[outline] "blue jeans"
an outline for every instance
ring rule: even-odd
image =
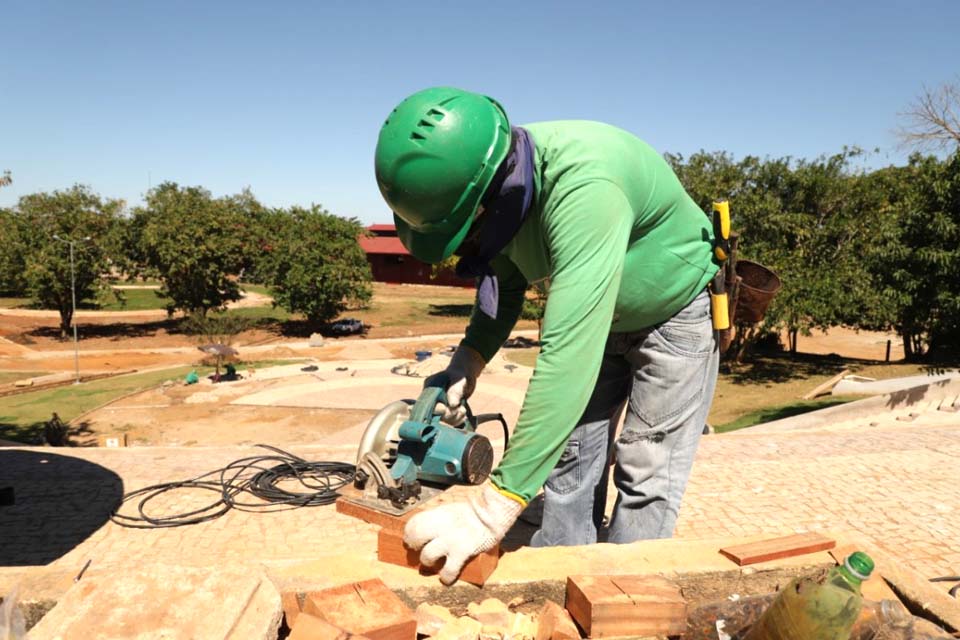
[[[618,493],[607,533],[608,542],[622,543],[672,536],[683,495],[712,400],[718,372],[719,354],[711,320],[709,295],[705,290],[680,312],[660,325],[637,332],[609,334],[599,376],[588,406],[571,435],[562,456],[545,484],[542,526],[532,537],[531,546],[581,545],[595,543],[604,518],[611,448],[615,457],[614,480]],[[626,399],[627,412],[620,436],[614,441],[615,417]]]

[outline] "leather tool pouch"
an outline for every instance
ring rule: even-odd
[[[729,317],[729,323],[727,329],[719,330],[717,336],[720,354],[724,354],[732,342],[734,334],[734,326],[737,316],[737,312],[740,278],[736,273],[735,269],[737,254],[738,234],[732,233],[730,237],[730,255],[720,268],[724,270],[724,283],[728,298],[727,306]]]
[[[720,352],[724,353],[732,342],[735,324],[754,324],[762,321],[769,305],[781,287],[781,280],[776,273],[758,263],[746,260],[738,261],[737,257],[739,236],[735,233],[729,233],[729,254],[721,266],[726,302],[726,311],[729,321],[726,329],[717,329]],[[710,287],[713,300],[717,303],[713,312],[722,314],[724,292],[719,291],[719,274]],[[722,202],[725,211],[729,217],[725,201],[714,202],[714,219],[715,233],[719,233],[717,216]],[[724,324],[715,319],[714,327]]]
[[[730,257],[723,265],[725,288],[728,295],[728,306],[730,325],[728,329],[720,331],[718,337],[720,353],[724,353],[729,347],[733,339],[735,325],[760,323],[764,319],[767,308],[781,288],[782,284],[778,274],[756,262],[737,259],[738,235],[733,233],[730,238]]]

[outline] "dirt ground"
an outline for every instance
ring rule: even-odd
[[[800,353],[828,355],[834,354],[847,358],[852,358],[883,361],[885,359],[887,340],[891,342],[890,360],[894,362],[903,359],[903,342],[895,333],[858,331],[841,327],[835,327],[826,332],[814,331],[811,336],[798,336],[797,347]],[[787,344],[787,337],[784,333],[782,343]]]
[[[125,397],[92,412],[73,422],[78,430],[77,444],[95,446],[100,435],[126,434],[129,445],[177,446],[269,443],[279,447],[315,442],[319,439],[370,419],[375,412],[367,410],[345,410],[285,407],[231,405],[232,401],[244,395],[287,384],[301,384],[315,379],[308,375],[291,375],[286,377],[259,381],[254,380],[216,385],[203,384],[186,386],[179,383],[151,389]]]
[[[335,340],[361,340],[365,338],[387,338],[463,332],[473,305],[473,291],[469,289],[421,285],[396,285],[375,283],[373,299],[367,309],[348,310],[342,316],[359,318],[368,328],[364,336],[352,336]],[[180,332],[176,321],[168,319],[164,311],[119,312],[78,312],[78,322],[81,351],[116,349],[137,350],[196,346],[198,338]],[[0,338],[36,351],[72,350],[72,341],[60,339],[57,312],[14,309],[0,309]],[[264,345],[308,338],[311,331],[300,322],[292,321],[244,331],[236,336],[234,344],[238,346]],[[258,297],[251,302],[243,301],[248,308],[255,302],[268,310],[269,298],[253,293]],[[518,325],[518,329],[536,328],[536,323],[523,321]],[[0,357],[6,355],[0,343]]]
[[[210,445],[267,441],[281,446],[312,441],[368,420],[374,413],[369,410],[354,410],[230,405],[235,396],[227,393],[204,402],[190,400],[199,390],[177,386],[150,390],[120,400],[84,418],[79,443],[94,443],[100,434],[126,433],[130,444],[173,445]],[[328,339],[322,348],[306,348],[303,328],[278,323],[238,334],[234,343],[245,362],[307,357],[316,361],[400,359],[413,360],[418,350],[442,351],[456,344],[472,309],[473,291],[468,289],[417,285],[389,285],[377,283],[369,309],[347,312],[344,316],[360,318],[370,328],[366,335]],[[197,349],[198,338],[178,332],[176,322],[166,319],[164,312],[84,312],[80,318],[80,369],[87,373],[125,371],[200,364],[204,357]],[[1,309],[0,314],[0,370],[37,373],[72,371],[75,365],[71,342],[59,341],[56,313]],[[902,347],[894,335],[837,329],[799,338],[799,351],[883,361],[888,339],[892,340],[892,360],[902,358]],[[253,393],[278,382],[270,380],[261,387],[244,383],[243,393]],[[518,325],[519,329],[536,329],[533,321]],[[284,384],[296,383],[296,377],[284,378]],[[450,335],[425,340],[419,336]],[[534,365],[534,356],[521,364]]]

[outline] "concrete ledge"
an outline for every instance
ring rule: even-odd
[[[57,604],[29,633],[31,640],[52,640],[91,637],[110,639],[212,638],[227,640],[275,640],[282,615],[280,594],[263,573],[240,568],[224,569],[149,565],[127,568],[87,577],[72,586]]]
[[[825,551],[741,567],[718,552],[722,547],[765,539],[772,536],[702,540],[669,539],[645,541],[627,545],[601,544],[577,547],[525,548],[502,555],[498,568],[482,588],[460,582],[451,588],[441,586],[436,576],[423,576],[413,570],[376,561],[374,548],[367,553],[321,557],[307,561],[236,564],[225,570],[217,567],[189,569],[199,575],[215,574],[230,581],[235,592],[263,571],[276,588],[269,589],[272,595],[278,590],[306,592],[378,577],[410,604],[427,601],[454,608],[485,597],[497,597],[506,602],[519,595],[542,604],[545,599],[562,601],[566,577],[573,574],[656,574],[666,576],[682,586],[686,598],[695,605],[721,600],[734,593],[744,596],[769,593],[786,584],[792,578],[834,564],[833,558]],[[953,630],[960,630],[960,604],[896,558],[857,539],[853,534],[828,534],[841,546],[850,544],[872,555],[882,576],[913,611]],[[77,586],[65,572],[38,568],[0,571],[0,587],[20,583],[21,600],[29,602],[41,599],[68,601],[81,586],[118,580],[118,576],[143,574],[144,568],[132,563],[129,570],[116,569],[97,571],[93,566]],[[272,619],[274,605],[279,610],[278,593],[254,616],[260,619]],[[48,626],[56,621],[55,617],[40,623]]]
[[[960,396],[960,379],[941,379],[936,381],[909,389],[856,401],[758,425],[724,434],[724,437],[750,435],[775,432],[779,433],[828,426],[843,421],[855,418],[866,418],[870,416],[891,411],[906,410]]]

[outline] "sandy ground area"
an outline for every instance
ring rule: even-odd
[[[265,443],[281,447],[303,444],[355,444],[372,417],[384,406],[401,398],[417,398],[425,375],[444,367],[448,359],[439,354],[426,363],[410,367],[417,376],[394,374],[392,369],[413,364],[402,359],[347,359],[331,361],[317,360],[242,372],[243,380],[213,384],[208,378],[195,385],[185,385],[179,381],[121,398],[74,420],[77,445],[96,446],[100,436],[126,434],[129,446],[210,446]],[[470,401],[475,413],[502,413],[510,428],[515,424],[531,370],[497,358],[484,374],[484,384]],[[502,441],[502,428],[493,423],[481,430],[496,441]]]
[[[798,336],[797,346],[798,352],[812,354],[835,354],[849,358],[858,358],[882,361],[886,358],[887,340],[891,342],[890,361],[900,360],[904,357],[902,340],[895,333],[858,331],[841,327],[831,328],[828,332],[814,331],[811,336]],[[787,337],[784,333],[783,344],[787,344]]]
[[[330,339],[321,347],[310,347],[307,336],[284,336],[262,329],[244,332],[235,341],[244,362],[299,358],[321,365],[322,373],[309,375],[296,370],[265,381],[260,374],[215,388],[179,386],[153,389],[122,399],[83,418],[80,442],[92,443],[102,434],[126,433],[130,444],[154,445],[237,444],[266,441],[280,445],[320,442],[339,433],[353,439],[379,407],[401,397],[415,397],[422,379],[392,375],[389,369],[399,363],[413,361],[417,351],[429,350],[437,354],[459,342],[473,292],[452,287],[377,285],[371,308],[355,314],[374,327],[367,336]],[[80,370],[86,374],[198,365],[203,359],[195,337],[180,334],[162,312],[84,312],[81,317]],[[69,372],[75,367],[72,343],[59,341],[55,313],[4,309],[0,311],[0,371]],[[887,339],[892,340],[892,359],[900,359],[903,350],[895,335],[837,329],[798,339],[800,352],[879,360],[885,357]],[[488,374],[476,398],[477,411],[503,411],[514,424],[529,374],[529,368],[501,369],[502,381]],[[264,304],[263,295],[251,293],[243,304]],[[258,397],[275,399],[248,403],[239,400]],[[528,337],[535,337],[535,324],[527,323]],[[410,310],[419,304],[422,308],[412,316]]]

